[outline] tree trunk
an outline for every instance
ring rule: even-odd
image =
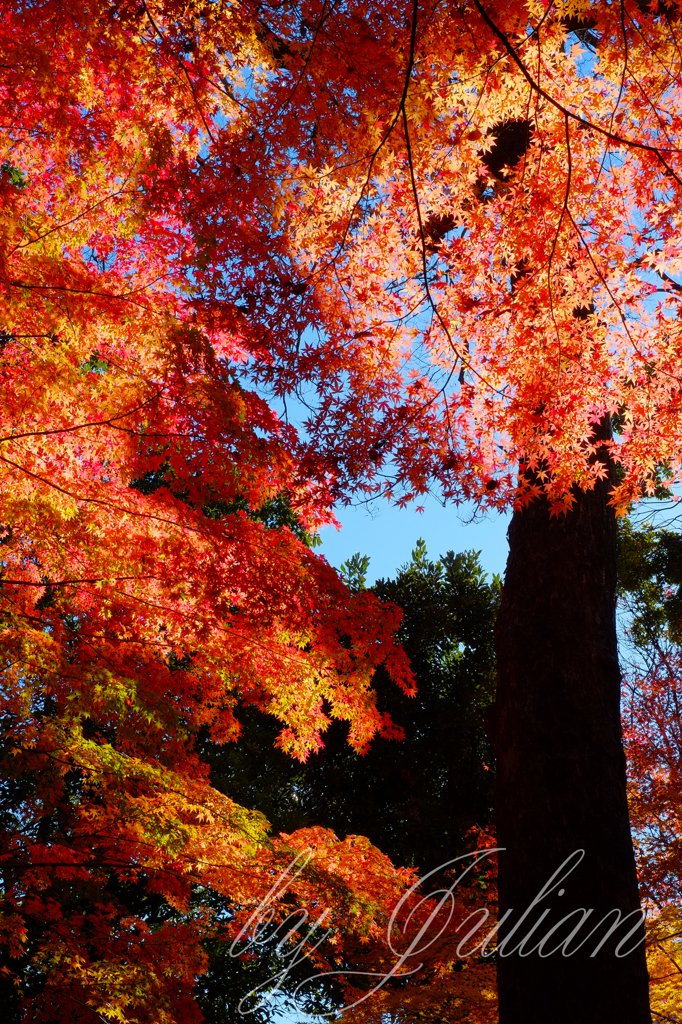
[[[551,517],[544,499],[514,514],[509,530],[510,549],[496,634],[498,658],[498,689],[492,730],[497,750],[496,810],[498,845],[506,849],[499,857],[500,920],[498,959],[500,1024],[651,1024],[642,928],[623,943],[638,917],[630,917],[598,948],[617,918],[638,910],[639,900],[626,797],[626,770],[620,727],[620,681],[615,623],[616,569],[616,521],[607,499],[611,483],[604,480],[591,492],[576,491],[574,510],[562,517]],[[593,911],[588,917],[578,912],[549,934],[562,918],[579,908]],[[561,945],[584,919],[574,938]],[[567,861],[561,877],[553,875]]]

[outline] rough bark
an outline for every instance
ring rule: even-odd
[[[515,513],[509,529],[510,549],[496,634],[499,679],[492,733],[497,748],[497,843],[506,850],[499,857],[500,916],[512,912],[499,930],[507,956],[498,955],[500,1024],[651,1024],[645,953],[641,942],[626,956],[616,956],[616,947],[637,920],[622,924],[596,955],[591,955],[616,919],[614,913],[573,956],[562,956],[562,949],[542,957],[536,946],[561,919],[578,907],[593,910],[573,942],[564,948],[570,953],[606,915],[618,907],[624,916],[640,907],[629,825],[625,768],[620,726],[620,674],[615,629],[616,525],[613,511],[607,504],[610,484],[605,480],[591,492],[576,491],[576,506],[565,517],[551,517],[546,502],[539,501]],[[514,927],[561,864],[579,849],[586,851],[583,859],[513,932]],[[582,920],[577,913],[540,950],[546,955]],[[643,930],[620,949],[621,955],[643,936]],[[544,910],[550,911],[534,932],[529,934]]]

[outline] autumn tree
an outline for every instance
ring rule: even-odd
[[[542,930],[572,907],[637,914],[638,900],[626,805],[615,634],[615,511],[654,489],[659,466],[674,480],[680,471],[679,331],[680,31],[676,4],[596,1],[350,3],[73,3],[13,4],[3,24],[2,307],[7,428],[3,433],[7,536],[5,578],[13,745],[51,763],[56,793],[76,759],[97,821],[101,781],[131,773],[128,748],[104,771],[108,720],[84,738],[77,716],[133,707],[129,736],[153,719],[143,764],[159,763],[169,691],[175,723],[209,724],[218,738],[237,735],[237,701],[258,702],[282,721],[282,746],[304,757],[334,716],[351,721],[351,741],[361,748],[377,729],[391,730],[370,696],[372,668],[386,659],[406,688],[411,682],[390,639],[392,621],[365,595],[353,595],[289,532],[266,531],[241,508],[215,520],[202,510],[244,499],[253,512],[284,490],[309,531],[330,518],[330,504],[357,491],[405,502],[435,487],[447,499],[515,509],[498,636],[499,680],[495,722],[501,910],[519,916],[565,857],[587,851]],[[593,958],[587,945],[572,956],[499,957],[500,1021],[648,1021],[644,951],[615,957],[616,936]],[[152,775],[135,764],[144,777],[126,797],[141,823],[134,842],[175,851],[177,810],[169,797],[160,818],[146,818]],[[73,724],[54,735],[33,712],[45,694]],[[166,482],[148,495],[128,485],[151,475]],[[105,820],[120,821],[114,790],[107,790]],[[239,813],[221,803],[241,842]]]
[[[303,757],[335,714],[351,723],[350,741],[362,748],[378,729],[390,734],[393,726],[378,710],[370,682],[375,667],[386,662],[401,685],[413,688],[407,660],[391,638],[400,616],[368,594],[355,596],[305,542],[328,514],[323,483],[302,481],[290,447],[291,433],[259,396],[237,379],[243,358],[235,310],[213,316],[194,279],[204,263],[179,203],[195,178],[219,107],[209,97],[224,67],[225,28],[214,22],[203,87],[179,75],[150,9],[46,2],[14,5],[3,14],[0,89],[4,130],[0,166],[0,324],[2,532],[0,749],[2,910],[0,929],[4,1002],[23,1020],[86,1023],[95,1019],[173,1022],[199,1020],[192,986],[207,964],[201,941],[215,929],[211,893],[230,899],[233,939],[293,857],[309,848],[315,864],[291,885],[287,898],[329,912],[335,937],[377,935],[407,879],[364,839],[339,842],[329,830],[311,829],[279,839],[270,836],[266,819],[214,789],[193,743],[201,728],[222,743],[239,736],[238,705],[258,705],[278,719],[280,747]],[[199,24],[190,13],[176,41],[184,52]]]

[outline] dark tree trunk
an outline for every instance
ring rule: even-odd
[[[620,726],[620,681],[615,624],[616,562],[616,522],[607,502],[610,483],[605,480],[591,492],[576,491],[576,505],[567,516],[550,518],[547,502],[539,501],[514,515],[509,529],[510,550],[496,635],[498,656],[498,691],[492,730],[497,750],[496,810],[498,845],[506,848],[499,858],[500,917],[510,911],[498,937],[508,940],[497,953],[501,1024],[650,1024],[647,973],[641,931],[620,943],[636,923],[634,915],[621,924],[596,955],[592,955],[620,912],[624,916],[640,907],[627,808],[625,763]],[[578,913],[537,947],[553,926],[577,907],[593,910],[572,941],[555,950],[584,917]],[[565,875],[521,922],[522,916],[564,861],[575,853],[565,868]],[[579,949],[580,942],[611,912],[608,918]],[[549,912],[531,935],[531,929],[545,910]]]

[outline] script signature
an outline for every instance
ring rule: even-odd
[[[529,956],[535,954],[543,958],[558,954],[569,958],[593,940],[590,957],[595,957],[625,923],[630,925],[613,950],[616,957],[625,957],[644,941],[643,911],[639,908],[625,915],[617,908],[607,912],[583,936],[579,934],[595,911],[588,908],[574,908],[540,935],[541,928],[551,911],[540,907],[550,896],[561,897],[567,892],[563,884],[586,855],[581,848],[567,857],[516,921],[499,937],[500,928],[515,914],[510,908],[481,938],[477,935],[490,919],[490,910],[481,907],[473,911],[453,930],[462,936],[456,950],[457,957],[465,959],[476,954],[483,957]],[[318,972],[304,979],[293,990],[293,999],[306,986],[321,978],[335,975],[360,976],[376,983],[355,1002],[344,1007],[344,1012],[359,1004],[378,991],[393,977],[403,978],[419,971],[423,963],[413,964],[447,929],[455,911],[455,890],[477,865],[505,848],[478,850],[454,858],[425,875],[406,891],[394,909],[387,926],[387,943],[396,961],[387,972],[347,971]],[[242,956],[251,949],[273,948],[283,964],[282,968],[243,997],[237,1008],[242,1016],[254,1012],[264,1003],[275,1000],[289,974],[331,935],[332,929],[327,927],[331,911],[325,909],[314,920],[307,909],[299,908],[275,925],[276,904],[312,858],[312,850],[305,850],[293,859],[252,913],[230,946],[230,956]],[[397,923],[417,890],[446,869],[453,869],[456,864],[462,868],[451,885],[423,895],[407,915],[401,928]],[[426,903],[429,911],[403,951],[396,947],[396,935],[406,933],[410,922]],[[327,1016],[337,1016],[337,1010]]]

